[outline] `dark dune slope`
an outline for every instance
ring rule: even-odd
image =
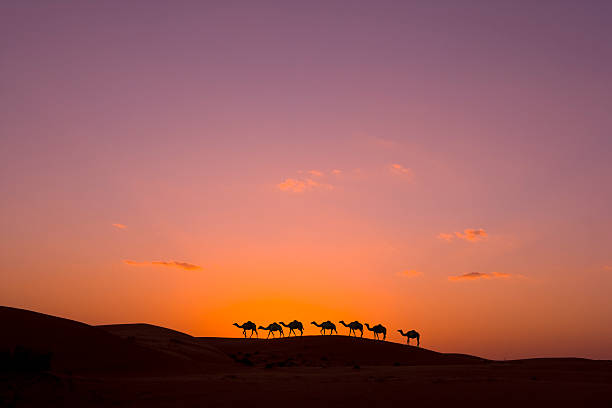
[[[20,309],[0,306],[0,323],[2,330],[0,337],[0,351],[7,352],[14,350],[18,346],[38,352],[51,353],[51,370],[57,372],[88,373],[107,373],[136,374],[143,373],[170,374],[180,372],[200,372],[202,368],[179,358],[144,347],[109,333],[99,328],[71,320]]]
[[[260,365],[261,364],[287,366],[332,366],[361,365],[440,365],[473,364],[483,363],[489,361],[478,357],[459,354],[444,354],[421,348],[389,342],[343,336],[305,336],[269,340],[257,339],[225,338],[199,338],[201,342],[214,347],[228,354],[238,361],[248,364]]]
[[[118,324],[114,325],[103,325],[98,327],[110,333],[134,342],[136,344],[168,354],[175,357],[199,363],[209,363],[226,364],[232,361],[227,355],[218,349],[199,340],[187,334],[174,330],[148,324]]]
[[[197,361],[203,359],[207,361],[229,362],[233,360],[246,365],[306,366],[387,365],[438,365],[471,364],[487,361],[477,357],[454,354],[443,354],[420,348],[393,343],[360,338],[350,338],[346,336],[307,336],[265,340],[261,339],[193,337],[184,333],[156,326],[144,324],[124,324],[118,325],[97,326],[116,335],[133,340],[137,344],[167,353]]]

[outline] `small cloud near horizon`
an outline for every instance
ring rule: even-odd
[[[411,178],[412,178],[413,174],[412,170],[401,165],[401,164],[394,163],[389,166],[390,171],[395,174],[406,177]]]
[[[465,233],[455,232],[455,234],[458,238],[466,240],[472,242],[478,241],[487,237],[487,234],[484,229],[480,228],[481,229],[465,229],[464,232]]]
[[[453,239],[454,235],[449,233],[441,233],[439,234],[438,234],[437,238],[444,240],[448,242],[449,242]]]
[[[309,174],[316,177],[323,177],[324,175],[324,173],[320,171],[316,170],[311,170],[307,172],[309,173]]]
[[[159,261],[143,262],[139,262],[131,260],[124,260],[123,263],[133,266],[147,266],[151,265],[156,266],[173,267],[186,270],[198,270],[203,268],[201,266],[185,262],[177,261]]]
[[[483,228],[475,229],[471,229],[467,228],[463,232],[445,233],[439,233],[436,238],[451,242],[455,237],[469,242],[475,242],[483,240],[488,237],[487,233]]]
[[[333,186],[329,184],[319,182],[311,178],[298,179],[294,178],[288,178],[275,186],[280,190],[285,192],[296,193],[300,193],[308,191],[319,190],[333,190]],[[321,172],[321,176],[323,175]]]
[[[447,278],[451,281],[476,280],[481,279],[509,278],[513,276],[508,273],[504,273],[498,272],[486,273],[472,272],[461,275],[455,276],[450,276]]]
[[[411,278],[421,276],[423,275],[423,272],[422,272],[415,270],[405,270],[398,273],[399,276]]]
[[[118,223],[112,223],[114,224],[110,224],[114,227],[118,229],[126,229],[127,227],[126,225]]]

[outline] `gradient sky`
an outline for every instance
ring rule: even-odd
[[[130,322],[154,323],[201,336],[241,336],[233,321],[354,320],[386,324],[392,341],[403,341],[396,329],[418,329],[424,347],[496,358],[566,355],[612,359],[612,214],[612,1],[439,1],[303,2],[5,1],[0,10],[0,303],[98,324]],[[319,332],[308,323],[307,334]]]

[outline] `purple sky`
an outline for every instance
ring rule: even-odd
[[[227,323],[255,303],[260,321],[302,318],[369,319],[428,333],[429,347],[501,358],[541,355],[572,355],[611,358],[612,329],[605,322],[612,313],[609,295],[612,285],[612,133],[612,1],[553,1],[291,2],[15,1],[0,4],[0,254],[0,297],[2,303],[97,323],[142,320],[200,334],[237,335]],[[198,271],[176,271],[149,262],[176,261],[202,266]],[[515,332],[530,331],[531,340],[504,341]],[[466,229],[487,231],[483,239],[470,240]],[[568,327],[574,331],[562,345],[557,341]],[[477,272],[480,279],[448,280]],[[278,306],[295,314],[276,317]],[[371,297],[373,306],[356,300]],[[461,335],[468,331],[480,340]]]

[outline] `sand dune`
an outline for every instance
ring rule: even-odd
[[[0,320],[2,328],[0,339],[0,350],[7,351],[13,350],[18,346],[39,352],[51,353],[51,367],[53,371],[64,373],[90,373],[109,372],[125,374],[154,373],[159,374],[181,372],[199,372],[202,368],[191,363],[151,348],[144,347],[131,341],[112,334],[100,328],[71,320],[9,307],[0,307]]]
[[[421,407],[434,406],[538,406],[612,406],[612,362],[581,359],[535,359],[498,362],[467,355],[447,354],[400,344],[340,336],[309,336],[266,340],[257,339],[195,337],[169,329],[146,324],[121,324],[96,327],[70,320],[13,308],[0,307],[0,352],[20,346],[54,353],[50,372],[17,373],[0,370],[0,406],[29,407],[54,406],[62,407],[107,406],[152,407],[213,406],[218,407],[288,405],[295,407],[328,406],[389,406],[407,403]]]
[[[174,355],[196,360],[201,359],[222,362],[234,361],[247,366],[277,366],[281,367],[302,366],[319,366],[323,367],[336,366],[372,365],[445,365],[486,363],[488,360],[473,356],[458,354],[446,354],[396,343],[338,335],[330,336],[311,336],[258,339],[202,337],[197,338],[177,331],[147,324],[123,324],[117,325],[97,326],[109,332],[133,341],[137,344]]]
[[[233,360],[225,353],[211,345],[187,334],[170,329],[148,324],[118,324],[116,325],[105,325],[97,327],[107,332],[131,341],[140,346],[159,351],[177,358],[189,361],[208,364],[208,363],[225,364],[231,363]]]
[[[248,364],[249,361],[256,365],[297,366],[325,366],[384,365],[444,365],[485,363],[487,360],[472,356],[457,354],[444,354],[421,348],[383,341],[379,341],[365,338],[358,338],[339,335],[325,336],[310,336],[283,338],[267,340],[263,339],[217,338],[198,338],[203,342],[212,346],[226,353],[238,361]]]

